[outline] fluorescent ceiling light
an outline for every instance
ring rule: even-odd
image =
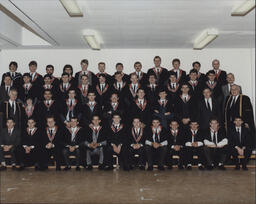
[[[99,43],[94,35],[84,35],[84,38],[92,49],[95,50],[100,50],[100,43]]]
[[[101,48],[101,44],[103,44],[103,41],[100,35],[96,30],[87,29],[83,31],[83,37],[85,40],[93,50],[100,50]]]
[[[203,49],[205,47],[216,38],[217,38],[218,34],[218,31],[214,29],[209,29],[204,31],[195,39],[193,48],[199,50]]]
[[[245,0],[244,2],[237,7],[236,6],[232,12],[231,11],[231,16],[244,16],[254,9],[255,7],[255,0]]]
[[[76,1],[77,0],[60,0],[61,3],[71,18],[72,17],[83,17],[83,14]]]

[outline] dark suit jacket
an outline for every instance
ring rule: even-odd
[[[154,133],[153,132],[152,127],[148,127],[146,130],[146,141],[154,142],[154,138],[153,137]],[[167,141],[167,134],[166,130],[162,127],[161,126],[161,130],[160,134],[158,133],[160,141],[160,143],[165,142],[163,141]]]
[[[239,146],[237,147],[243,148],[241,147],[251,148],[253,147],[253,143],[252,136],[248,128],[242,126],[241,131],[241,143],[239,138],[239,134],[236,130],[235,126],[234,126],[230,129],[229,134],[229,145],[232,147]]]
[[[76,133],[76,134],[73,140],[72,139],[72,132],[71,128],[66,128],[64,131],[63,143],[63,147],[64,146],[66,147],[67,145],[74,146],[78,145],[79,147],[82,146],[83,142],[85,141],[85,137],[86,133],[84,129],[85,128],[79,127],[78,126],[79,130]]]
[[[150,74],[155,74],[157,77],[157,82],[159,85],[163,85],[168,78],[169,77],[168,70],[165,68],[161,67],[162,69],[158,77],[156,73],[156,68],[152,68],[148,69],[147,76],[152,75]]]
[[[184,131],[180,128],[179,127],[177,135],[175,137],[172,133],[171,129],[169,129],[167,136],[168,141],[168,145],[171,149],[171,146],[176,145],[184,146],[185,143],[184,136],[185,138]]]
[[[21,140],[21,133],[19,129],[15,128],[14,127],[13,131],[11,135],[8,135],[8,128],[4,128],[1,132],[0,141],[0,145],[14,145],[16,147],[20,144]]]
[[[18,72],[15,72],[15,76],[13,77],[11,77],[13,81],[13,85],[16,87],[19,87],[22,83],[22,74]],[[4,79],[6,75],[11,76],[10,72],[7,72],[2,75],[2,79],[1,86],[5,85],[4,84]]]
[[[197,105],[198,105],[197,111],[198,109],[197,116],[199,122],[200,128],[204,130],[205,129],[209,128],[209,123],[211,118],[216,117],[218,118],[220,122],[222,121],[221,116],[221,111],[219,107],[220,107],[216,100],[212,98],[212,110],[209,110],[206,105],[205,100],[204,98],[200,100]]]

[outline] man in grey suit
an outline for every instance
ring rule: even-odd
[[[223,100],[223,107],[222,107],[224,111],[224,107],[226,99],[230,94],[231,88],[231,86],[235,84],[234,82],[235,80],[234,74],[233,73],[229,73],[228,72],[227,77],[226,79],[228,83],[222,86]],[[242,90],[241,86],[237,86],[240,88],[240,94],[242,94]]]
[[[16,152],[17,148],[20,143],[20,131],[19,129],[15,127],[15,123],[13,118],[8,118],[6,124],[7,127],[5,128],[1,131],[0,140],[0,159],[1,165],[0,170],[6,170],[6,164],[4,156],[6,154],[10,154],[11,156],[11,161],[12,169],[15,170],[16,168]]]

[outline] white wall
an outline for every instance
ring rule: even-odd
[[[211,61],[216,58],[221,61],[221,68],[227,71],[235,74],[236,79],[236,83],[242,85],[243,93],[249,96],[255,107],[255,49],[205,49],[201,51],[186,49],[123,49],[121,50],[117,49],[96,51],[79,49],[74,50],[70,49],[63,50],[53,49],[43,49],[39,50],[2,50],[0,53],[0,74],[8,70],[8,65],[11,60],[17,61],[19,65],[19,71],[24,72],[28,71],[28,62],[35,59],[38,63],[38,73],[45,73],[45,66],[52,63],[55,67],[55,71],[57,76],[61,74],[63,66],[66,64],[71,64],[76,72],[80,67],[80,60],[84,58],[89,59],[89,69],[97,73],[97,63],[103,60],[106,64],[107,72],[113,73],[117,62],[122,62],[124,65],[126,73],[130,73],[133,69],[133,65],[135,61],[141,61],[143,65],[143,69],[145,72],[148,68],[153,66],[153,58],[156,54],[162,57],[162,65],[170,70],[172,59],[178,57],[181,61],[181,67],[188,72],[191,68],[191,63],[197,60],[201,62],[202,66],[201,71],[205,72],[211,68]]]

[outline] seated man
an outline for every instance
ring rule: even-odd
[[[218,168],[221,170],[225,170],[224,164],[226,157],[226,153],[228,141],[225,134],[225,130],[222,128],[220,128],[218,120],[214,118],[210,120],[210,128],[204,134],[204,150],[206,158],[207,166],[207,170],[212,170],[214,166],[214,164],[218,164]]]
[[[39,139],[40,141],[41,134],[37,127],[36,128],[36,123],[35,119],[31,118],[29,118],[27,124],[28,127],[24,130],[23,135],[21,142],[22,145],[19,150],[19,156],[20,166],[19,170],[24,170],[25,166],[25,164],[27,164],[26,166],[36,165],[35,166],[35,170],[38,170],[39,168],[37,161],[40,156],[38,153],[39,143]]]
[[[107,164],[106,170],[112,170],[113,168],[113,156],[114,154],[118,156],[120,162],[123,167],[124,170],[127,171],[129,170],[129,167],[126,155],[127,151],[125,146],[126,138],[126,130],[124,126],[121,122],[121,118],[119,114],[114,112],[112,120],[112,125],[108,128],[107,137],[107,145],[108,143],[107,151],[106,166]]]
[[[48,116],[46,119],[46,124],[47,124],[45,129],[42,133],[42,136],[40,144],[41,146],[42,155],[40,159],[40,164],[41,170],[45,170],[48,169],[48,162],[51,156],[53,156],[56,162],[56,171],[60,171],[61,170],[60,161],[61,155],[61,151],[63,147],[62,143],[63,139],[63,132],[56,124],[54,116]]]
[[[145,142],[146,148],[145,146],[146,152],[146,154],[148,162],[148,171],[152,171],[153,169],[153,154],[156,155],[157,155],[158,169],[160,170],[164,170],[164,166],[163,164],[167,150],[167,144],[166,131],[160,124],[160,122],[158,118],[154,118],[152,121],[152,126],[148,128],[147,133],[147,137]]]
[[[71,117],[70,120],[69,125],[70,123],[70,127],[67,127],[67,132],[65,135],[65,140],[63,141],[64,145],[64,149],[62,151],[63,153],[66,166],[64,169],[66,171],[71,169],[71,166],[69,156],[71,155],[75,155],[76,159],[76,171],[80,171],[80,149],[84,140],[84,133],[83,128],[82,128],[77,125],[79,124],[78,119],[77,117]]]
[[[87,155],[86,158],[87,168],[88,170],[92,170],[92,161],[91,157],[94,155],[98,155],[99,157],[99,170],[103,170],[104,168],[104,147],[105,147],[107,143],[106,138],[106,133],[104,128],[100,125],[101,121],[100,117],[98,115],[94,115],[91,122],[92,122],[89,126],[88,133],[87,131],[87,136],[85,140],[85,146],[87,147],[86,154]]]
[[[244,170],[248,170],[247,166],[246,166],[250,156],[252,152],[253,144],[251,134],[249,129],[243,125],[243,121],[241,117],[240,116],[236,116],[234,122],[234,127],[230,130],[229,134],[229,138],[230,144],[229,142],[231,154],[232,155],[236,165],[235,169],[239,171],[240,167],[238,160],[238,156],[244,156],[244,158],[242,162],[242,169]]]
[[[184,131],[179,126],[179,124],[177,120],[172,120],[170,123],[170,131],[169,131],[167,136],[168,144],[168,148],[167,161],[168,169],[172,169],[173,161],[173,155],[178,155],[179,157],[178,163],[178,167],[180,170],[184,168],[183,166],[185,162],[184,161]]]
[[[153,107],[154,115],[159,118],[162,126],[166,129],[168,128],[168,123],[174,115],[174,111],[173,109],[172,102],[169,100],[167,100],[167,94],[165,90],[163,89],[159,91],[159,99],[156,104],[155,103]]]
[[[134,165],[134,155],[137,154],[139,155],[139,159],[138,163],[139,167],[141,170],[145,170],[145,141],[146,133],[144,127],[139,118],[140,117],[134,117],[133,120],[132,126],[127,134],[128,138],[128,142],[127,146],[128,146],[130,161],[132,162],[128,162],[133,165]]]
[[[4,157],[5,154],[10,154],[11,156],[11,161],[12,169],[15,170],[16,168],[16,152],[17,148],[20,143],[20,131],[16,126],[15,128],[15,123],[13,118],[8,118],[6,122],[6,128],[2,129],[0,139],[0,146],[1,144],[0,153],[0,159],[1,165],[0,170],[6,170],[6,163]]]
[[[202,133],[200,129],[199,128],[198,122],[194,120],[191,120],[190,125],[190,129],[185,132],[185,150],[187,169],[190,170],[192,169],[193,154],[198,156],[198,168],[199,170],[203,170],[204,169],[202,165],[203,163],[203,158],[204,154],[203,149],[203,142]]]

